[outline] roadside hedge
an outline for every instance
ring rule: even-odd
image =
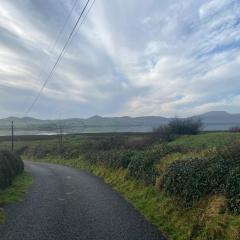
[[[85,153],[85,158],[89,163],[94,164],[98,163],[99,164],[103,164],[107,166],[115,169],[122,168],[127,168],[131,160],[131,158],[134,154],[134,151],[128,150],[122,151],[124,150],[110,150],[112,151],[107,151],[89,152]]]
[[[156,169],[155,165],[155,161],[156,159],[152,156],[147,154],[143,151],[139,152],[138,152],[131,157],[131,160],[128,166],[128,172],[130,176],[134,177],[139,180],[143,180],[145,183],[150,184],[154,184],[158,175],[157,169]]]
[[[232,171],[231,171],[227,180],[227,184],[226,189],[228,201],[228,206],[229,210],[233,213],[240,214],[240,167],[239,167]]]
[[[177,198],[184,206],[188,207],[192,206],[194,202],[199,200],[203,197],[218,193],[223,194],[228,198],[228,210],[234,213],[240,213],[240,152],[239,154],[240,144],[233,144],[220,150],[216,156],[205,158],[188,159],[172,163],[165,173],[162,179],[162,185],[167,193]]]
[[[3,189],[11,185],[14,177],[22,172],[24,168],[24,164],[20,157],[17,155],[8,151],[0,151],[0,189]]]
[[[164,175],[163,180],[163,184],[164,188],[169,194],[174,196],[178,198],[183,205],[187,207],[192,205],[196,201],[202,197],[215,192],[218,192],[223,184],[224,173],[221,168],[216,162],[216,159],[191,159],[187,160],[175,162],[167,169]]]

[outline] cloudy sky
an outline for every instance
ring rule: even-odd
[[[168,0],[164,1],[154,0],[96,0],[86,20],[74,37],[66,53],[36,104],[28,115],[43,118],[56,118],[60,114],[64,117],[88,117],[96,114],[106,116],[120,116],[124,115],[137,116],[143,115],[186,116],[212,110],[225,110],[231,112],[240,112],[240,0]],[[40,89],[56,59],[81,11],[86,0],[0,0],[0,117],[5,117],[10,115],[23,116]],[[60,32],[62,32],[57,43],[55,43]]]

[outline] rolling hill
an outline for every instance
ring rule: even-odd
[[[166,124],[172,119],[169,118],[158,116],[128,117],[129,116],[119,117],[102,117],[97,115],[92,117],[84,119],[79,118],[75,118],[65,119],[60,122],[57,120],[44,120],[27,117],[23,118],[11,117],[0,119],[0,135],[8,135],[11,124],[11,121],[14,121],[15,131],[16,129],[16,134],[53,134],[59,131],[61,125],[61,129],[66,133],[80,133],[85,132],[89,133],[102,132],[147,132],[152,131],[152,129],[161,125]],[[240,125],[240,114],[232,114],[222,111],[212,111],[199,115],[193,116],[193,118],[198,118],[202,119],[203,125],[203,130],[211,131],[220,130],[227,130],[233,126]]]

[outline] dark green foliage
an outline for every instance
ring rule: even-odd
[[[156,138],[157,138],[163,141],[169,141],[173,140],[175,136],[182,135],[194,135],[199,134],[202,126],[202,123],[200,119],[186,118],[184,119],[176,118],[172,120],[166,125],[162,126],[161,126],[157,128],[153,129],[153,137]]]
[[[24,166],[23,162],[20,157],[15,154],[11,153],[7,151],[1,151],[0,154],[0,188],[2,189],[8,187],[6,186],[10,186],[14,177],[22,172],[24,168]]]
[[[169,125],[166,125],[162,126],[157,127],[159,128],[154,128],[153,131],[153,137],[157,139],[160,139],[161,141],[166,142],[173,140],[174,136],[174,135]]]
[[[70,159],[79,157],[80,153],[81,154],[78,148],[66,146],[62,148],[59,152],[59,153],[61,156],[62,157],[66,159]]]
[[[32,149],[32,154],[30,151],[30,155],[32,155],[37,158],[42,158],[46,157],[49,152],[48,148],[44,147],[40,145]]]
[[[137,152],[132,156],[131,161],[129,164],[128,169],[129,175],[136,178],[137,179],[142,180],[148,184],[154,184],[158,175],[158,173],[155,167],[155,158],[149,155],[144,152]]]
[[[144,150],[150,147],[154,144],[155,141],[156,143],[156,139],[155,139],[151,136],[145,136],[144,138],[136,139],[130,140],[132,139],[128,139],[128,141],[125,141],[124,144],[124,149],[139,150]]]
[[[163,179],[163,185],[165,189],[169,194],[177,197],[181,199],[183,205],[188,206],[192,206],[193,202],[199,200],[200,198],[209,194],[217,192],[221,190],[224,183],[225,173],[224,169],[221,166],[217,159],[189,159],[191,160],[180,161],[173,163],[168,169],[165,173]]]
[[[25,151],[26,153],[29,147],[27,146],[22,146],[24,147],[20,147],[20,148],[16,150],[16,153],[19,155],[21,155],[25,154]]]
[[[129,150],[123,151],[111,150],[113,151],[105,151],[93,152],[89,152],[85,154],[85,159],[91,163],[92,164],[100,163],[112,168],[116,169],[121,168],[127,168],[130,162],[132,155],[133,157],[134,152]]]
[[[134,154],[134,152],[129,150],[124,150],[126,151],[111,151],[107,157],[108,157],[109,167],[116,168],[114,169],[123,168],[127,168],[131,160],[131,158]]]
[[[173,196],[177,197],[186,206],[191,206],[196,201],[203,197],[217,193],[226,194],[229,201],[229,208],[231,211],[240,213],[240,173],[239,169],[240,165],[240,157],[239,153],[240,149],[239,144],[233,144],[223,149],[219,150],[219,154],[215,157],[202,159],[192,159],[174,162],[166,171],[163,177],[162,184],[166,192]]]
[[[202,123],[200,119],[186,118],[182,119],[178,118],[174,118],[176,119],[171,120],[168,125],[170,128],[172,133],[176,135],[194,135],[199,133],[202,126]]]
[[[229,199],[228,206],[229,210],[234,213],[240,214],[240,167],[239,167],[234,170],[230,172],[229,176],[228,176],[226,189],[227,193],[227,198]]]
[[[159,145],[155,145],[150,148],[149,149],[145,151],[147,155],[148,154],[151,158],[154,158],[154,161],[158,161],[159,160],[163,157],[170,153],[179,151],[179,148],[173,147],[166,144],[157,144]]]
[[[164,144],[154,146],[147,150],[143,151],[138,151],[126,149],[117,150],[113,149],[106,151],[89,151],[85,153],[85,159],[92,164],[104,164],[104,165],[115,169],[122,168],[128,168],[129,175],[138,179],[142,179],[147,183],[151,183],[151,184],[155,183],[156,178],[158,174],[155,165],[156,162],[166,155],[175,150],[174,148]]]
[[[105,151],[115,149],[119,149],[123,148],[124,142],[123,138],[120,136],[111,136],[92,141],[85,142],[85,147],[82,143],[81,148],[86,150],[87,151]]]
[[[156,162],[169,153],[174,151],[174,148],[167,145],[156,145],[145,151],[135,151],[127,149],[119,150],[114,149],[106,151],[90,151],[85,154],[85,159],[92,164],[102,164],[109,167],[116,169],[123,168],[128,168],[129,175],[138,179],[142,179],[147,183],[151,183],[151,184],[155,183],[156,178],[158,174],[155,166]]]

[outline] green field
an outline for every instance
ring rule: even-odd
[[[163,143],[157,139],[153,139],[151,134],[91,134],[69,135],[64,136],[63,145],[59,145],[59,138],[55,136],[18,137],[15,145],[17,150],[25,159],[57,163],[84,169],[102,178],[118,191],[162,231],[171,239],[182,240],[191,239],[198,240],[219,239],[235,240],[240,239],[240,154],[240,133],[215,132],[213,133],[202,133],[198,135],[180,136],[168,143]],[[10,140],[5,137],[0,140],[0,148],[10,148]]]

